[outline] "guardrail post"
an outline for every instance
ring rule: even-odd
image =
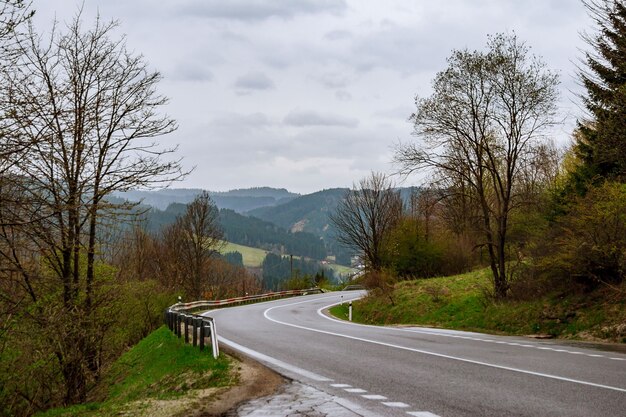
[[[352,301],[350,301],[349,304],[349,321],[352,321]]]
[[[189,343],[189,339],[188,322],[188,316],[186,315],[183,316],[184,326],[184,336],[185,344]]]
[[[176,334],[178,338],[181,338],[181,330],[182,320],[181,313],[177,312],[176,313],[175,321],[176,325]]]
[[[218,344],[216,327],[214,319],[209,322],[211,329],[211,340],[213,357],[216,359],[219,357],[219,348]]]
[[[197,332],[198,328],[197,323],[198,325],[198,319],[195,317],[193,317],[192,320],[193,328],[192,343],[194,347],[197,346]]]
[[[205,340],[205,329],[204,331],[205,324],[204,319],[200,318],[199,339],[199,347],[202,352],[204,350]]]

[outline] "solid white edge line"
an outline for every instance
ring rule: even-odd
[[[263,314],[266,319],[275,323],[291,327],[300,329],[364,342],[423,354],[483,366],[519,373],[583,385],[606,389],[621,392],[626,392],[625,388],[617,387],[569,378],[511,367],[458,357],[439,353],[392,344],[328,331],[316,329],[284,322],[274,319],[269,316],[269,312],[277,308],[282,308],[300,304],[313,302],[319,300],[308,300],[271,307],[265,310]],[[323,316],[321,311],[341,303],[334,303],[317,309],[318,314]]]
[[[383,326],[370,325],[341,320],[322,313],[323,310],[341,304],[341,302],[337,302],[317,310],[317,312],[320,316],[328,320],[333,321],[347,325],[375,328],[382,328],[393,331],[408,332],[434,336],[438,336],[452,338],[458,338],[484,342],[510,345],[515,346],[545,350],[549,350],[559,352],[585,355],[589,357],[622,360],[626,361],[626,358],[622,359],[618,358],[610,358],[606,355],[590,354],[549,347],[545,347],[538,345],[525,344],[514,342],[499,341],[494,339],[483,339],[475,337],[470,337],[461,335],[445,333],[436,329],[426,331],[414,328],[408,328],[408,329]],[[351,301],[359,299],[363,297],[359,296],[346,301]]]
[[[286,370],[316,381],[323,382],[328,382],[333,380],[304,369],[300,368],[277,359],[243,346],[221,336],[217,336],[220,343],[224,343],[233,348],[249,356],[264,362],[272,364]]]

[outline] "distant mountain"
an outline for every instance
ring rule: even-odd
[[[338,243],[336,239],[337,232],[329,220],[329,215],[334,212],[338,204],[343,198],[348,189],[344,188],[329,189],[298,197],[286,203],[271,208],[265,207],[249,211],[245,214],[271,222],[293,232],[307,232],[323,238],[328,252],[334,254],[337,263],[344,265],[350,265],[350,259],[354,253],[349,249]]]
[[[259,208],[246,212],[246,214],[275,224],[293,232],[298,232],[300,231],[312,233],[325,239],[331,236],[332,229],[329,223],[329,214],[334,211],[348,189],[344,188],[336,188],[334,189],[329,189],[298,197],[288,202],[279,205],[275,207],[265,207]]]
[[[272,223],[253,217],[244,216],[228,209],[221,209],[219,216],[219,222],[223,229],[225,240],[234,243],[263,249],[281,254],[290,254],[323,261],[326,257],[327,251],[324,242],[320,237],[310,233],[302,232],[290,232],[283,228]]]
[[[259,187],[255,188],[231,190],[226,192],[214,192],[208,191],[211,197],[219,208],[230,209],[240,213],[262,207],[270,207],[287,202],[299,196],[299,194],[292,193],[284,189],[278,189],[267,187]],[[169,205],[173,203],[187,204],[203,191],[202,189],[178,189],[174,188],[154,191],[131,191],[120,193],[116,193],[115,196],[130,201],[141,201],[143,205],[148,205],[161,210],[166,210]]]

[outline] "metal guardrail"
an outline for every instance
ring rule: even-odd
[[[195,314],[187,313],[175,309],[180,303],[167,309],[165,313],[165,321],[169,328],[180,338],[184,336],[185,343],[189,343],[190,329],[191,327],[191,333],[193,346],[199,346],[200,350],[204,350],[205,346],[205,339],[208,335],[211,339],[211,343],[213,356],[216,359],[219,355],[219,348],[217,338],[217,334],[215,322],[212,317],[206,317]]]
[[[193,346],[199,346],[200,350],[204,350],[206,337],[210,336],[213,356],[216,359],[219,355],[219,347],[217,337],[216,323],[212,317],[203,316],[190,312],[203,309],[212,308],[217,308],[263,301],[279,298],[311,294],[324,292],[318,288],[312,288],[305,290],[289,290],[249,296],[231,298],[223,300],[214,300],[210,301],[206,300],[187,303],[177,303],[169,307],[165,312],[165,321],[169,328],[180,338],[184,337],[185,343],[189,343],[190,335],[192,340]]]

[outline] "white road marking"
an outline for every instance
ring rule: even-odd
[[[388,398],[384,396],[380,395],[370,394],[366,394],[368,395],[362,395],[363,398],[371,400],[387,400]]]
[[[401,402],[382,402],[382,404],[389,407],[400,408],[408,408],[409,406],[408,404]]]
[[[367,392],[366,390],[358,388],[346,388],[344,389],[346,392],[355,393],[363,393]]]
[[[617,387],[564,377],[532,371],[501,365],[494,364],[475,360],[418,349],[393,344],[334,332],[311,328],[294,324],[283,322],[279,320],[271,318],[269,314],[272,310],[315,301],[319,300],[308,300],[287,304],[271,307],[265,310],[263,314],[266,319],[279,324],[308,331],[335,336],[398,349],[439,357],[482,366],[546,378],[611,390],[621,392],[626,392],[626,388]],[[337,303],[319,308],[317,313],[322,315],[321,311]]]
[[[504,344],[512,346],[515,346],[560,352],[585,355],[589,357],[600,358],[608,358],[608,356],[596,354],[588,354],[581,352],[574,352],[566,350],[540,346],[513,342],[500,341],[491,339],[485,339],[477,337],[466,336],[446,333],[446,329],[433,329],[426,330],[401,328],[385,327],[386,329],[396,331],[408,332],[445,337],[485,342],[490,343]],[[318,314],[326,319],[349,325],[361,326],[368,327],[381,328],[381,326],[366,325],[364,324],[348,322],[341,320],[322,314],[321,311],[328,308],[340,304],[338,303],[334,303],[318,310]],[[361,297],[357,297],[350,300],[346,300],[345,302],[356,300]],[[622,360],[626,361],[626,359],[616,359],[618,360]]]
[[[337,383],[333,383],[335,384],[329,384],[333,387],[338,388],[348,388],[352,386],[348,384]]]
[[[416,412],[407,412],[407,414],[408,414],[415,417],[441,417],[437,415],[429,412],[422,411],[418,411]]]
[[[331,381],[333,380],[287,363],[259,352],[238,344],[221,336],[217,336],[220,343],[224,343],[239,351],[257,359],[274,365],[289,371],[313,380],[322,382]]]

